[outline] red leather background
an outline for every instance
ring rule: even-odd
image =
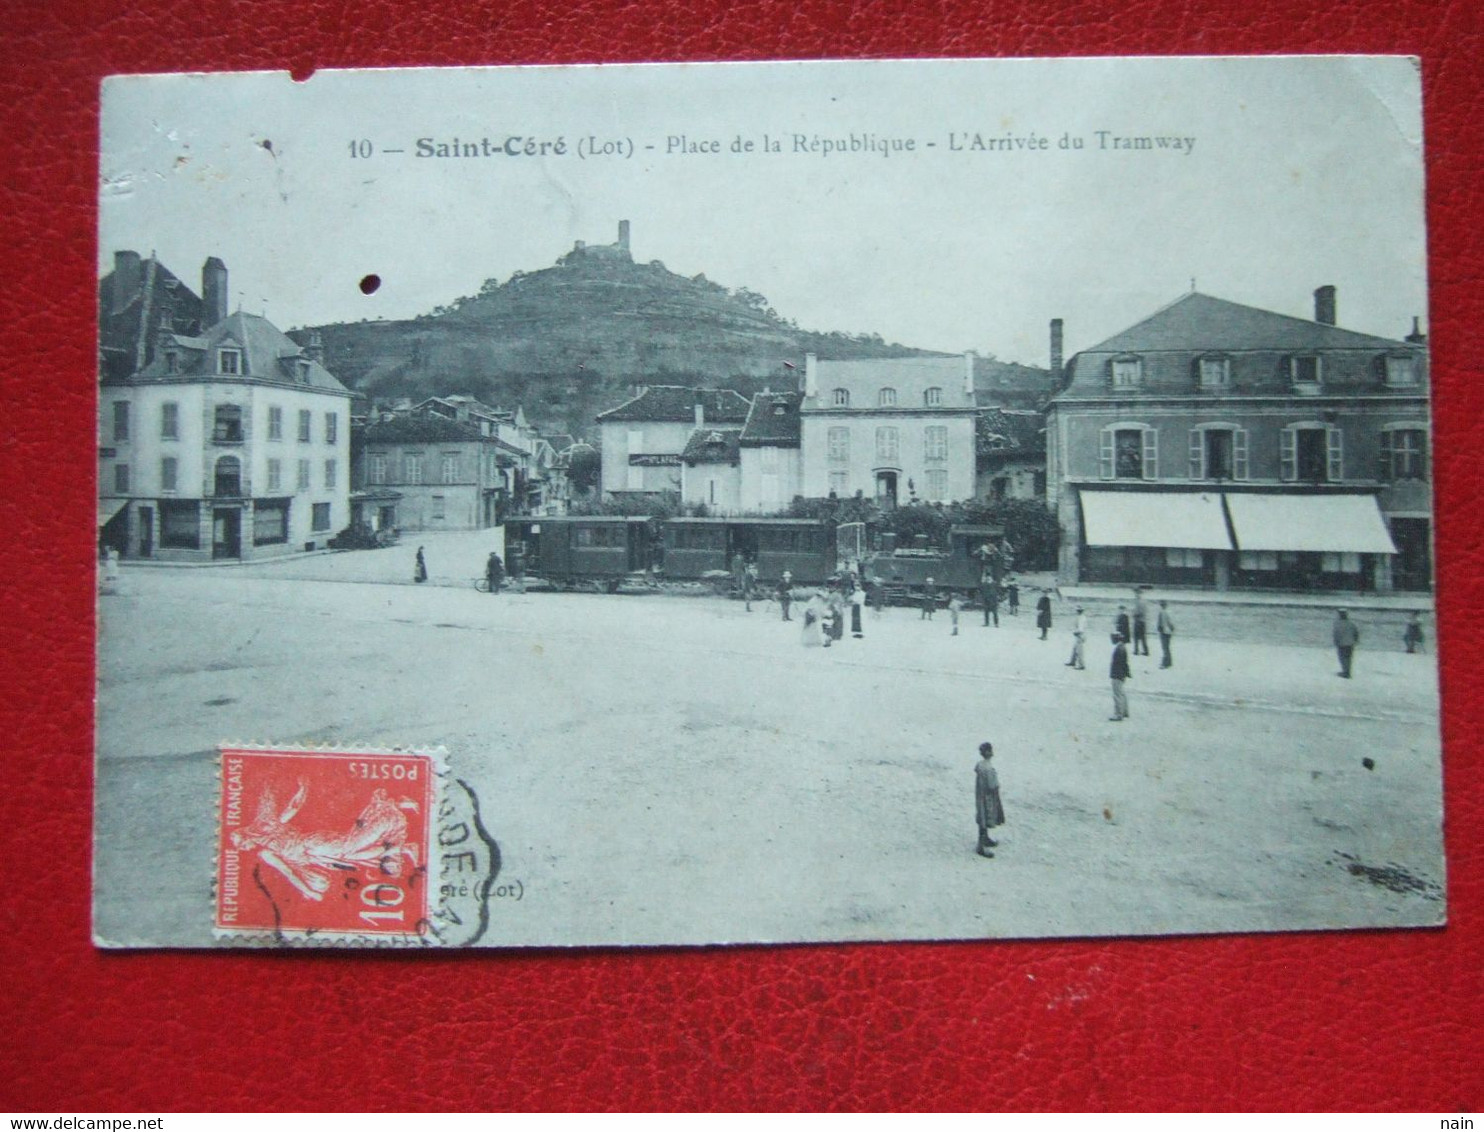
[[[0,571],[5,587],[0,723],[0,1107],[50,1111],[251,1108],[1134,1108],[1469,1109],[1484,1106],[1484,781],[1479,756],[1484,645],[1477,628],[1484,576],[1476,497],[1483,485],[1484,340],[1480,6],[1466,1],[1108,0],[836,4],[810,0],[477,3],[308,0],[35,3],[7,3],[0,39],[0,210],[8,246],[0,295],[0,350],[5,394],[0,439]],[[1122,941],[405,956],[103,954],[90,947],[88,923],[93,577],[94,214],[98,79],[119,71],[845,56],[1297,52],[1413,52],[1423,59],[1429,151],[1432,307],[1451,924],[1446,930]]]

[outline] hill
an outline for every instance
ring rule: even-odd
[[[590,431],[595,414],[627,396],[633,385],[645,383],[691,384],[733,388],[747,396],[769,385],[774,389],[792,386],[808,352],[831,358],[931,355],[937,353],[884,342],[878,335],[806,332],[771,309],[764,297],[743,287],[732,291],[699,275],[689,278],[670,272],[661,262],[635,263],[629,251],[627,222],[622,222],[616,244],[591,246],[579,243],[551,267],[487,282],[479,293],[410,320],[332,324],[295,330],[292,336],[303,344],[314,331],[322,338],[326,366],[350,387],[369,396],[385,397],[464,393],[493,404],[523,405],[529,419],[542,428],[581,435]],[[1010,370],[1016,387],[1030,381],[1044,389],[1046,371],[1002,366],[1001,384]],[[995,387],[995,373],[979,377],[986,389]]]

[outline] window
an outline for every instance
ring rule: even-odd
[[[130,437],[130,406],[127,401],[112,402],[112,432],[114,442],[127,442]]]
[[[331,490],[336,487],[337,475],[337,463],[335,459],[326,459],[324,466],[324,486],[326,490]]]
[[[172,375],[180,373],[180,356],[178,351],[170,350],[165,353],[165,367],[166,373]]]
[[[941,461],[947,459],[947,426],[927,426],[924,430],[924,458],[928,461]]]
[[[1411,387],[1418,385],[1418,375],[1415,359],[1409,356],[1387,356],[1384,360],[1384,372],[1385,384],[1390,387]]]
[[[217,443],[242,443],[244,438],[241,406],[233,404],[223,404],[215,406],[214,415],[213,441]]]
[[[924,393],[924,404],[929,407],[938,407],[942,405],[942,397],[943,391],[941,387],[928,387]]]
[[[255,546],[281,544],[287,542],[288,524],[288,505],[286,501],[259,501],[254,504],[253,527],[253,540]]]
[[[160,502],[160,542],[162,547],[181,549],[198,549],[200,544],[199,504],[193,501],[165,500]]]
[[[1290,377],[1293,384],[1301,386],[1318,386],[1322,379],[1322,371],[1321,360],[1317,355],[1302,355],[1289,358]]]
[[[409,454],[404,456],[404,482],[411,484],[421,484],[423,480],[422,458],[420,454]]]
[[[830,471],[829,476],[829,492],[837,497],[843,498],[847,493],[848,474],[843,471]]]
[[[431,498],[431,504],[430,519],[440,521],[445,519],[445,506],[446,500],[445,496],[439,495],[433,495]]]
[[[878,397],[878,407],[894,407],[897,403],[897,392],[895,388],[891,387],[884,387],[879,390]]]
[[[268,412],[267,438],[271,441],[278,441],[282,439],[283,425],[283,415],[282,408],[278,406],[269,406]]]
[[[444,453],[441,458],[440,470],[442,483],[447,484],[457,483],[458,477],[458,454]]]
[[[160,486],[162,492],[173,492],[177,490],[178,482],[178,463],[176,457],[165,457],[161,459]]]
[[[1203,553],[1200,549],[1178,548],[1166,548],[1165,557],[1167,567],[1179,569],[1200,569],[1203,565]]]
[[[1389,482],[1408,480],[1425,480],[1427,476],[1426,464],[1427,432],[1421,427],[1391,427],[1380,432],[1380,478]]]
[[[848,462],[850,451],[850,429],[845,427],[830,427],[827,434],[828,459],[833,462]]]
[[[1297,424],[1284,428],[1280,434],[1280,472],[1282,480],[1319,483],[1340,481],[1343,477],[1343,436],[1339,428],[1317,422]]]
[[[835,388],[832,392],[832,400],[831,402],[834,407],[841,408],[849,407],[850,401],[850,397],[849,390],[844,388]]]
[[[240,349],[234,348],[223,348],[218,351],[218,373],[226,375],[239,375],[243,372],[242,367],[242,353]]]
[[[332,444],[337,443],[338,429],[338,414],[333,412],[327,412],[325,415],[325,442]]]
[[[331,506],[329,502],[313,503],[311,529],[316,532],[321,532],[329,530],[331,525]]]
[[[386,482],[387,463],[385,454],[375,454],[370,457],[369,482],[373,484],[382,484]]]
[[[124,494],[130,492],[130,470],[128,464],[115,464],[114,469],[114,489],[116,493]]]
[[[626,446],[626,451],[630,455],[644,452],[643,441],[643,433],[641,429],[627,429]]]
[[[876,429],[876,458],[879,463],[895,463],[899,458],[898,429],[894,426],[881,426]]]
[[[308,383],[310,376],[310,361],[301,359],[296,361],[295,368],[295,375],[298,382],[304,384]]]
[[[930,502],[936,502],[945,501],[947,496],[947,470],[940,468],[930,468],[925,471],[925,479],[926,499]]]
[[[311,465],[309,459],[298,459],[297,466],[296,491],[308,491],[311,486]]]
[[[1246,480],[1249,474],[1248,445],[1248,432],[1234,425],[1212,424],[1199,426],[1190,432],[1190,475],[1191,479]]]
[[[272,492],[281,490],[282,482],[282,467],[281,460],[277,458],[268,458],[267,463],[267,490]]]
[[[1228,388],[1230,384],[1230,360],[1224,356],[1201,358],[1198,363],[1198,385],[1201,390],[1220,390]]]
[[[1239,568],[1246,571],[1276,571],[1279,565],[1276,551],[1240,551],[1239,556]]]
[[[1157,431],[1143,424],[1130,423],[1109,425],[1103,428],[1100,438],[1100,476],[1105,479],[1136,479],[1153,480],[1158,478],[1158,456]]]
[[[218,497],[237,497],[242,495],[241,462],[236,456],[222,456],[217,460],[214,471],[214,495]]]
[[[1361,572],[1361,563],[1360,554],[1355,552],[1327,552],[1322,555],[1321,570],[1326,573],[1349,574],[1357,574]]]
[[[627,489],[636,491],[644,489],[644,467],[630,464],[627,468],[625,485]]]
[[[161,440],[177,440],[179,436],[179,405],[174,402],[166,402],[161,405]]]
[[[312,412],[306,409],[298,412],[298,441],[305,443],[310,442],[312,435]]]
[[[1114,358],[1111,364],[1111,383],[1116,388],[1132,388],[1140,385],[1142,378],[1142,360],[1137,357]]]

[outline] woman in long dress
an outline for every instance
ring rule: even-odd
[[[824,645],[823,618],[825,614],[825,604],[817,593],[810,597],[804,608],[801,631],[802,644],[806,647],[817,647]]]
[[[421,583],[426,581],[428,577],[423,547],[419,546],[416,553],[414,572],[414,582]]]

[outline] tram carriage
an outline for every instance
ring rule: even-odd
[[[673,580],[694,580],[732,570],[737,558],[754,563],[760,583],[775,584],[787,570],[796,584],[815,585],[822,583],[837,569],[835,529],[825,520],[774,518],[674,518],[662,524],[664,577]]]
[[[654,536],[650,519],[642,516],[564,516],[506,520],[505,526],[506,566],[514,576],[533,575],[562,588],[587,583],[615,591],[627,576],[648,572],[654,563]]]

